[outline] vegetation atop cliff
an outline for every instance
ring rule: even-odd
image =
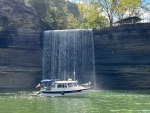
[[[135,16],[139,16],[143,18],[142,15],[150,9],[149,7],[149,3],[147,3],[143,0],[95,0],[77,0],[76,3],[73,3],[68,0],[25,0],[27,5],[28,5],[36,10],[37,12],[45,22],[55,29],[63,29],[82,28],[97,28],[109,26],[113,26],[114,20],[120,20],[127,17]]]
[[[114,22],[114,18],[118,20],[122,19],[123,18],[133,16],[133,15],[140,16],[141,16],[144,10],[144,12],[148,11],[148,4],[145,3],[144,0],[128,0],[124,1],[116,0],[78,0],[78,2],[74,3],[73,3],[68,0],[0,0],[0,23],[1,29],[9,26],[34,28],[38,27],[42,29],[44,25],[47,29],[65,29],[86,28],[99,28],[108,26],[112,26]]]

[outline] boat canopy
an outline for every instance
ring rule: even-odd
[[[47,82],[53,82],[58,80],[60,79],[45,79],[40,81],[42,82],[40,83]]]
[[[46,79],[45,79],[40,81],[42,82],[40,83],[45,82],[49,82],[54,80]]]

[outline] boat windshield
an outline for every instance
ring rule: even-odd
[[[45,89],[50,88],[51,88],[52,85],[51,82],[47,82],[49,81],[45,82],[41,82],[41,88],[47,88]]]
[[[77,83],[73,83],[74,86],[77,86]]]
[[[73,87],[77,86],[77,83],[68,83],[68,87]]]

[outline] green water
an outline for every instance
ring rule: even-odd
[[[90,97],[79,97],[81,98],[73,97],[64,97],[66,98],[60,97],[48,97],[30,96],[31,92],[30,91],[26,91],[8,92],[2,92],[1,90],[0,97],[0,113],[150,113],[150,91],[112,91],[96,90],[91,92],[89,96]]]

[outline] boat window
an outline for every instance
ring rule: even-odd
[[[68,83],[68,87],[73,87],[73,84],[72,83]]]
[[[57,88],[66,88],[68,86],[65,84],[59,84],[58,83]]]
[[[74,86],[77,86],[77,83],[73,83]]]

